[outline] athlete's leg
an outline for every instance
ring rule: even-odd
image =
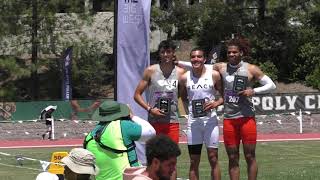
[[[230,179],[233,180],[239,180],[240,176],[239,159],[239,151],[240,137],[240,133],[238,128],[236,128],[238,120],[239,119],[224,119],[223,134],[225,146],[229,161],[229,167],[228,165]]]
[[[219,164],[218,160],[218,156],[219,136],[219,128],[217,119],[213,120],[211,120],[207,122],[206,121],[204,137],[207,150],[208,159],[211,167],[211,179],[218,180],[222,179],[221,178],[221,173]]]
[[[199,178],[199,165],[201,157],[202,144],[197,144],[199,145],[188,145],[188,148],[190,160],[189,177],[190,180],[198,180]]]
[[[202,144],[204,140],[203,137],[203,129],[204,127],[203,122],[199,121],[189,121],[188,123],[187,130],[187,134],[188,148],[190,160],[189,177],[190,180],[198,180],[199,178],[199,165],[201,157]]]
[[[48,131],[49,136],[48,139],[52,139],[52,125],[49,125],[48,128],[47,133]]]
[[[221,178],[221,174],[220,167],[218,161],[218,148],[207,148],[208,159],[211,167],[211,175],[212,179],[216,180],[220,180]]]
[[[256,180],[257,178],[257,174],[258,170],[255,153],[257,136],[256,123],[254,118],[252,117],[247,118],[243,119],[243,124],[241,127],[241,131],[243,146],[244,154],[247,164],[247,166],[248,180]]]
[[[239,160],[239,146],[231,146],[225,145],[225,146],[227,153],[229,161],[229,167],[228,165],[229,171],[230,180],[239,180],[240,175]]]
[[[248,180],[256,180],[257,178],[258,167],[257,166],[256,158],[255,154],[256,144],[243,144],[244,154],[247,164],[247,166]]]
[[[169,123],[167,128],[168,131],[166,133],[172,140],[178,144],[179,144],[179,123]],[[174,171],[172,174],[170,179],[172,180],[176,180],[177,178],[177,171]]]

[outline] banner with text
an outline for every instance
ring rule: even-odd
[[[145,110],[135,103],[133,98],[135,89],[139,81],[141,80],[143,71],[150,63],[149,40],[149,32],[151,0],[118,0],[118,13],[117,36],[117,100],[123,103],[130,104],[131,107],[134,113],[147,120],[147,114]]]
[[[68,47],[65,52],[64,57],[63,55],[62,70],[62,99],[64,100],[68,100],[72,99],[72,88],[71,79],[72,61],[72,47]]]
[[[256,112],[257,115],[282,114],[285,113],[296,112],[300,110],[304,111],[308,111],[311,113],[317,114],[320,113],[320,92],[314,92],[312,93],[301,93],[279,94],[275,94],[255,96],[252,99]],[[218,112],[222,114],[223,106],[219,106],[218,111]]]

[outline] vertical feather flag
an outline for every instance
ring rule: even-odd
[[[68,47],[65,52],[62,61],[62,98],[64,100],[71,100],[72,98],[72,84],[71,80],[72,62],[72,47]]]

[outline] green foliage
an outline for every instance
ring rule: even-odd
[[[197,36],[195,38],[199,46],[204,48],[205,50],[210,51],[214,45],[218,45],[219,44],[226,39],[230,38],[232,33],[237,33],[237,29],[239,20],[238,11],[231,8],[226,4],[218,0],[213,0],[211,1],[206,1],[203,5],[201,9],[203,13],[201,17],[201,23],[196,24],[196,25],[200,24],[201,26],[198,28],[202,28],[198,32]]]
[[[83,39],[81,43],[76,43],[73,47],[74,51],[73,56],[72,77],[74,94],[73,98],[96,97],[100,95],[98,91],[102,85],[108,83],[106,82],[110,75],[110,74],[114,74],[111,71],[112,64],[112,60],[108,58],[103,50],[102,45],[97,42],[93,42],[86,39]]]
[[[155,29],[159,28],[163,31],[168,34],[169,38],[170,37],[173,29],[173,20],[170,15],[171,15],[171,12],[165,11],[158,8],[154,6],[152,6],[151,15],[151,30],[155,30]]]
[[[306,78],[307,85],[309,85],[316,89],[320,90],[320,63],[316,65],[315,68]]]
[[[245,0],[224,2],[216,0],[212,0],[190,5],[186,5],[185,1],[175,1],[175,7],[166,12],[166,15],[159,27],[170,33],[175,29],[174,39],[191,39],[206,50],[209,51],[215,46],[221,44],[226,40],[231,38],[231,34],[244,36],[250,40],[251,44],[251,57],[258,62],[263,63],[267,66],[271,63],[277,71],[273,73],[275,78],[279,78],[279,81],[293,82],[298,81],[305,81],[307,76],[311,74],[315,66],[319,61],[318,57],[315,53],[319,46],[320,41],[319,36],[320,2],[315,0],[303,1],[287,1],[283,0],[257,1]],[[159,13],[152,15],[164,17]],[[152,17],[152,19],[156,19],[160,17]],[[157,24],[158,20],[153,22]]]
[[[176,6],[174,9],[172,13],[173,20],[176,30],[174,38],[180,40],[185,40],[193,38],[200,30],[202,25],[201,22],[201,16],[203,8],[202,4],[196,4],[192,6],[190,6],[186,5],[185,1],[178,1],[176,2]]]
[[[318,55],[318,51],[320,47],[320,46],[318,43],[316,44],[312,42],[306,42],[306,43],[302,45],[299,49],[298,59],[297,57],[294,66],[295,66],[294,75],[295,79],[301,79],[305,80],[305,77],[311,73],[316,66],[320,64],[320,58]]]
[[[20,0],[6,0],[4,1],[0,1],[0,7],[2,7],[0,14],[0,23],[1,27],[0,34],[0,39],[4,39],[0,43],[0,48],[8,50],[8,45],[15,49],[12,53],[17,53],[17,55],[31,52],[31,43],[37,43],[40,52],[51,53],[55,53],[57,42],[61,33],[57,33],[57,26],[62,24],[57,24],[60,18],[57,14],[62,12],[74,14],[71,15],[81,17],[81,12],[84,13],[84,0],[70,0],[66,1],[62,0],[48,0],[44,1],[40,0],[32,0],[28,1]],[[35,26],[36,25],[37,35],[34,42],[31,41],[31,36],[35,31]],[[75,25],[74,22],[69,21],[64,23],[69,23],[69,28]],[[78,12],[78,15],[72,12]]]
[[[24,90],[23,89],[19,89],[15,84],[19,79],[22,79],[30,77],[30,69],[29,69],[25,66],[23,62],[18,62],[22,60],[19,60],[12,57],[4,57],[0,58],[1,63],[0,64],[0,74],[1,78],[0,85],[0,99],[5,100],[14,101],[12,100],[17,100],[17,96],[21,95],[21,93],[26,93],[22,91]]]
[[[2,79],[0,80],[0,84],[4,84],[7,89],[1,88],[2,93],[0,97],[4,97],[7,99],[29,99],[34,97],[34,93],[33,89],[38,89],[37,96],[42,99],[58,99],[61,95],[61,81],[59,81],[61,75],[59,62],[61,53],[67,45],[75,45],[75,59],[80,60],[81,67],[74,68],[80,72],[75,72],[75,81],[74,83],[75,89],[85,93],[80,93],[82,98],[88,97],[88,94],[93,93],[87,89],[95,89],[102,81],[97,72],[99,70],[103,78],[105,69],[107,63],[101,65],[101,59],[105,59],[102,55],[102,46],[105,44],[98,44],[99,40],[91,38],[89,41],[82,27],[93,22],[94,14],[87,13],[84,8],[84,0],[71,0],[67,1],[61,0],[32,0],[28,1],[22,0],[5,0],[0,2],[1,11],[0,12],[0,24],[2,28],[0,30],[0,48],[3,54],[8,54],[14,59],[17,57],[25,59],[21,65],[26,66],[25,71],[29,71],[29,76],[19,76],[16,70],[12,68],[8,68],[8,74],[15,74],[15,80],[9,83]],[[110,27],[106,26],[99,29],[105,33],[110,33]],[[39,80],[38,87],[33,87],[34,78]],[[17,89],[23,90],[23,94],[16,94]],[[31,71],[36,76],[30,76]],[[106,19],[102,23],[108,23]],[[36,52],[32,51],[36,47]],[[12,91],[5,90],[10,88]],[[18,62],[12,61],[13,64]],[[84,90],[80,90],[83,86]]]
[[[278,74],[279,72],[276,66],[269,60],[265,62],[259,64],[260,69],[274,81],[278,80]]]

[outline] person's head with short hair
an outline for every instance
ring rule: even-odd
[[[172,140],[167,136],[163,135],[159,135],[149,139],[146,143],[146,150],[147,166],[147,170],[149,173],[149,177],[151,177],[154,179],[170,179],[170,178],[172,174],[176,169],[177,158],[181,153],[181,151],[178,145]]]
[[[65,169],[64,174],[66,179],[69,180],[90,180],[90,176],[93,175],[97,175],[100,169],[96,166],[95,161],[96,159],[94,155],[89,151],[85,149],[81,148],[73,148],[68,155],[61,160],[65,165]]]
[[[174,61],[176,57],[175,56],[175,52],[176,46],[174,42],[170,40],[165,40],[159,43],[158,49],[159,63],[164,62],[168,62],[170,63]]]
[[[226,44],[227,50],[227,58],[229,63],[233,65],[237,65],[242,59],[244,57],[245,57],[249,56],[250,52],[250,45],[248,40],[242,37],[238,37],[236,38],[235,38],[228,40]]]
[[[205,52],[202,48],[198,47],[194,48],[190,51],[190,59],[193,69],[202,69],[206,60],[206,57]]]

